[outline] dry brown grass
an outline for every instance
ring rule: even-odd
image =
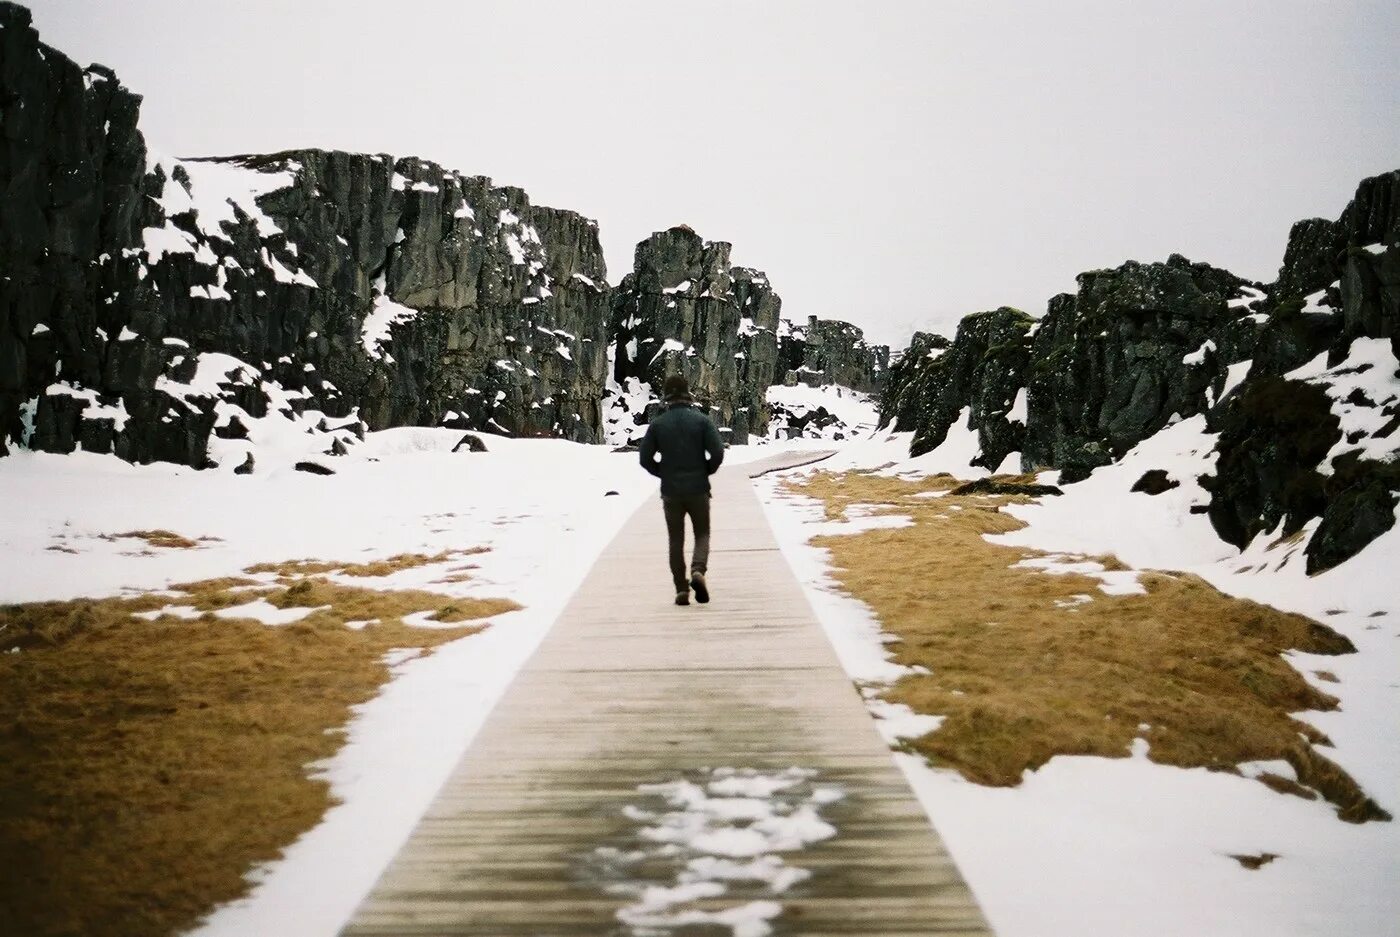
[[[1058,753],[1124,757],[1136,736],[1145,736],[1154,762],[1234,771],[1245,761],[1284,759],[1295,769],[1298,785],[1334,803],[1342,819],[1355,822],[1389,818],[1346,773],[1313,747],[1329,743],[1320,732],[1288,714],[1336,707],[1336,700],[1311,686],[1279,656],[1290,648],[1329,655],[1355,650],[1346,639],[1317,621],[1223,594],[1193,574],[1141,572],[1146,595],[1109,596],[1090,576],[1010,568],[1035,552],[988,543],[983,535],[1017,530],[1023,523],[999,509],[1021,496],[919,496],[952,488],[956,481],[946,476],[912,481],[869,475],[819,473],[790,489],[823,501],[828,518],[841,518],[853,504],[913,517],[914,525],[813,539],[832,553],[835,577],[845,589],[871,606],[885,629],[899,639],[889,646],[898,663],[929,668],[932,673],[908,675],[885,692],[886,698],[922,713],[946,715],[940,728],[906,744],[931,762],[954,767],[970,780],[988,785],[1013,785]],[[1101,557],[1108,568],[1125,569],[1115,558]]]
[[[414,553],[399,554],[385,559],[362,563],[338,562],[304,559],[258,564],[248,567],[246,572],[253,574],[274,574],[281,578],[292,578],[332,573],[357,577],[384,577],[412,568],[448,562],[460,557],[480,554],[489,551],[488,547],[477,547],[443,552],[433,555]]]
[[[518,607],[505,600],[464,599],[418,590],[373,591],[311,578],[268,583],[236,576],[175,585],[178,595],[148,594],[0,607],[0,635],[20,652],[0,655],[0,899],[0,933],[50,937],[81,935],[147,937],[184,930],[214,905],[247,892],[244,874],[252,865],[274,859],[287,844],[315,824],[332,802],[326,782],[307,778],[308,765],[337,751],[352,707],[371,698],[390,675],[382,657],[396,648],[430,648],[479,630],[473,627],[412,628],[401,617],[423,611],[439,622],[464,622]],[[252,619],[217,617],[210,610],[238,606],[261,596],[277,606],[318,609],[296,623],[273,628]],[[169,605],[206,610],[199,619],[132,617]],[[358,631],[343,626],[346,620],[379,619]]]
[[[129,539],[142,540],[151,546],[169,549],[190,549],[198,546],[198,541],[194,540],[164,529],[141,530],[102,536],[106,540]]]
[[[1280,857],[1276,854],[1265,852],[1255,855],[1232,854],[1231,857],[1237,861],[1245,868],[1251,870],[1256,870]]]

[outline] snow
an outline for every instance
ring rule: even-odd
[[[1328,289],[1335,289],[1339,287],[1339,281],[1335,281],[1329,288],[1318,290],[1306,296],[1302,313],[1332,313],[1336,311],[1329,305],[1323,305],[1327,295]]]
[[[291,272],[268,248],[264,247],[259,252],[264,265],[273,272],[275,279],[279,282],[318,288],[316,281],[299,269]]]
[[[37,323],[31,332],[31,337],[47,333],[50,331],[49,327],[43,323]]]
[[[1382,243],[1373,243],[1363,247],[1364,250],[1373,255],[1379,255],[1384,253],[1388,250],[1388,246]]]
[[[653,356],[651,362],[653,363],[664,354],[677,351],[682,352],[686,352],[686,346],[678,340],[670,338],[666,338],[663,342],[661,346]]]
[[[605,544],[656,483],[636,467],[635,456],[556,440],[487,439],[489,453],[451,454],[461,431],[406,428],[371,434],[347,456],[329,460],[339,474],[321,478],[292,470],[299,427],[291,437],[260,444],[256,474],[244,476],[159,463],[143,467],[81,451],[67,456],[21,451],[0,460],[0,550],[13,561],[0,565],[0,604],[163,589],[170,583],[235,574],[252,563],[309,557],[359,562],[404,552],[434,553],[484,545],[469,583],[437,584],[444,566],[410,569],[382,581],[391,588],[425,588],[453,595],[512,597],[525,608],[490,619],[484,631],[394,666],[394,678],[375,699],[356,710],[344,749],[316,769],[341,802],[277,861],[249,875],[257,884],[251,896],[221,909],[194,932],[202,937],[242,937],[249,934],[333,937],[389,861],[465,749],[520,665],[536,647]],[[218,538],[192,550],[165,550],[143,556],[98,534],[156,528]],[[61,533],[77,555],[46,550]],[[285,442],[287,454],[279,459],[273,449]]]
[[[1252,359],[1247,359],[1228,366],[1225,380],[1220,397],[1222,400],[1244,381],[1247,376],[1252,365]]]
[[[1375,436],[1389,420],[1383,408],[1400,400],[1400,378],[1397,374],[1397,361],[1391,349],[1390,338],[1359,338],[1352,341],[1347,357],[1334,368],[1327,367],[1328,353],[1322,353],[1310,362],[1287,374],[1289,378],[1323,385],[1332,401],[1331,411],[1339,420],[1342,437],[1329,452],[1320,471],[1330,475],[1333,462],[1342,455],[1354,452],[1367,459],[1391,461],[1400,445],[1400,437],[1394,433],[1383,437]],[[1358,394],[1372,401],[1372,406],[1349,402],[1348,398]]]
[[[194,253],[196,242],[194,236],[168,223],[163,228],[147,227],[143,229],[143,250],[146,254],[150,263],[158,263],[166,253]]]
[[[950,429],[944,443],[935,449],[916,458],[907,458],[907,447],[898,468],[885,470],[891,474],[936,474],[940,472],[948,472],[963,478],[973,479],[987,476],[990,472],[970,463],[981,454],[980,442],[977,431],[970,428],[971,407],[963,407]]]
[[[1184,355],[1181,360],[1183,364],[1190,366],[1204,365],[1207,355],[1216,352],[1216,343],[1212,340],[1207,340],[1195,351]]]
[[[86,401],[87,405],[82,412],[82,419],[87,420],[108,419],[112,421],[114,432],[121,432],[130,418],[123,399],[118,398],[117,403],[112,405],[102,404],[96,391],[70,382],[57,382],[46,387],[45,394],[49,396],[67,396]],[[26,441],[32,429],[32,423],[26,429]],[[32,412],[28,419],[32,422]]]
[[[867,435],[874,430],[878,419],[878,402],[869,395],[838,385],[827,385],[815,388],[800,383],[794,386],[776,385],[768,387],[766,399],[770,406],[779,406],[799,417],[822,406],[837,418],[837,422],[819,430],[809,424],[804,430],[803,437],[824,439],[849,438],[856,435]],[[788,421],[775,411],[769,423],[768,434],[769,439],[786,439]]]
[[[1028,419],[1028,399],[1026,387],[1021,387],[1013,401],[1012,405],[1006,414],[1006,420],[1010,422],[1020,421],[1024,426]]]
[[[1234,309],[1247,308],[1257,301],[1266,298],[1267,294],[1263,291],[1250,286],[1240,286],[1241,296],[1229,300],[1227,304],[1228,308]]]
[[[790,864],[786,856],[836,835],[837,829],[821,816],[821,808],[845,797],[838,785],[817,783],[818,771],[795,766],[778,772],[728,767],[702,770],[697,776],[638,786],[639,802],[624,807],[623,814],[635,823],[635,848],[597,847],[588,859],[605,882],[604,891],[635,899],[617,912],[617,918],[635,934],[664,933],[683,926],[709,925],[727,928],[734,937],[764,937],[773,931],[767,922],[782,913],[782,893],[811,876],[809,870]],[[765,890],[762,899],[721,903],[731,882],[755,882]],[[706,909],[689,906],[703,899]]]
[[[662,291],[663,294],[671,294],[684,293],[690,290],[692,284],[691,280],[687,279],[674,286],[663,288]]]
[[[645,420],[645,409],[651,404],[660,402],[659,398],[653,391],[650,384],[633,377],[626,378],[624,385],[617,384],[609,370],[603,416],[605,441],[609,446],[625,445],[635,437],[640,438]]]
[[[260,237],[266,238],[282,232],[276,224],[257,204],[256,198],[292,186],[295,181],[295,172],[288,170],[266,172],[248,168],[231,162],[178,160],[167,158],[157,158],[167,177],[161,201],[168,214],[192,208],[196,211],[196,225],[205,236],[228,239],[222,224],[236,224],[235,207],[253,220]],[[189,193],[171,177],[176,165],[182,166],[191,181]]]
[[[1124,759],[1058,756],[1011,788],[981,787],[905,753],[895,755],[1000,937],[1131,933],[1134,937],[1320,935],[1393,935],[1400,916],[1400,823],[1343,824],[1329,804],[1279,794],[1248,778],[1265,767],[1244,765],[1245,776],[1153,764],[1140,737]],[[1310,680],[1313,669],[1331,670],[1341,682],[1317,684],[1342,700],[1339,710],[1299,714],[1336,743],[1326,751],[1392,814],[1400,804],[1400,737],[1394,716],[1400,676],[1400,599],[1393,572],[1400,567],[1400,524],[1347,563],[1310,578],[1296,543],[1270,547],[1274,537],[1263,534],[1242,553],[1217,538],[1206,517],[1190,509],[1209,500],[1196,477],[1213,469],[1215,440],[1199,416],[1177,422],[1058,496],[1007,509],[1029,526],[989,540],[1055,553],[1048,566],[1067,566],[1107,552],[1133,566],[1195,573],[1226,592],[1323,620],[1356,643],[1357,654],[1337,656],[1287,654],[1289,662]],[[826,552],[807,543],[814,535],[852,532],[903,520],[884,516],[829,523],[817,503],[778,495],[779,475],[758,482],[769,519],[845,669],[857,683],[879,687],[907,672],[890,660],[870,608],[836,588]],[[967,478],[965,459],[975,450],[962,426],[935,452],[910,460],[907,434],[887,434],[849,444],[817,469],[887,466],[881,474],[910,475],[948,470]],[[871,701],[872,712],[891,741],[928,732],[938,725],[903,708]],[[1374,387],[1395,365],[1377,346],[1354,344],[1349,362],[1377,364],[1353,377]],[[1180,486],[1153,497],[1128,491],[1150,468],[1164,469]],[[1265,851],[1282,857],[1257,871],[1243,869],[1230,855]],[[1299,369],[1317,379],[1337,379],[1322,360]],[[1336,398],[1351,392],[1346,385],[1330,391]]]
[[[383,350],[383,345],[391,340],[391,325],[415,319],[420,311],[396,302],[385,295],[385,278],[382,273],[372,286],[373,308],[366,316],[361,326],[361,341],[367,355],[374,359],[394,363],[393,357]]]

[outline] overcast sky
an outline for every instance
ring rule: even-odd
[[[709,239],[733,242],[735,261],[767,270],[790,319],[814,315],[854,320],[877,340],[902,342],[914,327],[950,330],[964,313],[1011,304],[1036,314],[1082,270],[1180,253],[1271,281],[1294,219],[1338,215],[1362,177],[1400,167],[1400,2],[961,3],[785,2],[456,2],[337,0],[197,2],[190,0],[33,0],[31,7],[42,38],[80,62],[104,62],[145,99],[141,124],[152,148],[176,155],[213,155],[311,146],[418,156],[526,189],[535,203],[570,208],[599,220],[612,281],[630,269],[634,244],[652,231],[685,222]]]

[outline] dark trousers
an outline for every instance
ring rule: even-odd
[[[685,517],[690,516],[695,540],[691,571],[704,574],[707,569],[710,535],[710,496],[707,492],[696,495],[662,498],[668,534],[670,568],[677,593],[686,590],[688,586],[684,553]]]

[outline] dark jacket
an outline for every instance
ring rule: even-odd
[[[640,447],[640,461],[643,468],[661,480],[662,497],[682,497],[710,492],[709,476],[719,469],[724,453],[722,440],[712,421],[688,400],[669,401],[667,408],[652,420]],[[662,458],[659,464],[654,460],[658,452]]]

